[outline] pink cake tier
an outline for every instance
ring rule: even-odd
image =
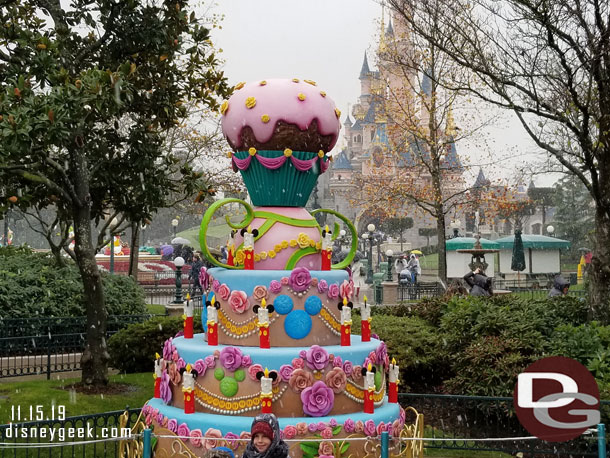
[[[259,345],[258,319],[254,309],[264,298],[268,305],[272,304],[274,308],[269,320],[270,343],[272,347],[290,347],[316,344],[323,345],[339,345],[341,328],[339,304],[344,296],[348,301],[352,301],[354,293],[354,286],[346,271],[310,271],[306,268],[298,267],[291,271],[244,271],[215,268],[209,270],[209,283],[212,291],[208,297],[214,296],[220,307],[218,311],[218,343],[232,345]],[[207,308],[203,308],[202,321],[206,330]]]

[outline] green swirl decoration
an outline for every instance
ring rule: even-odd
[[[232,198],[228,198],[217,201],[211,205],[205,213],[201,223],[201,227],[199,235],[200,248],[205,257],[212,263],[217,266],[229,269],[243,269],[243,266],[232,266],[220,262],[214,258],[207,245],[207,230],[214,214],[219,208],[225,205],[233,203],[237,203],[243,206],[246,210],[245,218],[240,222],[236,224],[232,223],[228,215],[224,216],[229,227],[236,230],[247,227],[254,220],[254,212],[252,207],[246,202],[240,199]]]
[[[345,223],[349,229],[351,234],[351,244],[350,251],[344,260],[339,263],[331,265],[331,269],[342,269],[350,265],[356,253],[358,244],[358,237],[357,232],[353,224],[343,215],[333,210],[327,209],[317,209],[311,212],[312,216],[318,213],[329,213],[335,216]],[[339,232],[339,227],[337,223],[335,223],[333,233],[333,240],[336,238]]]

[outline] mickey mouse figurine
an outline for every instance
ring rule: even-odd
[[[218,345],[218,309],[221,307],[216,302],[215,296],[214,295],[210,301],[206,301],[207,311],[207,328],[208,326],[207,336],[208,346],[214,346]]]
[[[269,318],[269,314],[273,312],[274,308],[272,304],[267,305],[266,301],[263,297],[261,300],[261,305],[254,305],[253,312],[257,314],[257,325],[259,329],[259,347],[267,349],[270,348],[270,334],[269,325],[270,323]]]
[[[189,364],[187,364],[186,368],[179,369],[182,376],[182,389],[184,396],[184,414],[192,414],[195,412],[194,403],[194,397],[195,382],[198,372]]]
[[[351,315],[353,307],[353,302],[348,302],[346,297],[344,297],[342,302],[338,303],[338,308],[341,312],[341,346],[351,346],[351,331],[352,317]]]
[[[370,362],[366,368],[362,367],[362,374],[364,378],[364,413],[370,414],[374,414],[374,404],[375,376],[376,368]]]
[[[331,270],[332,244],[332,233],[329,228],[327,224],[322,232],[322,240],[321,253],[322,257],[321,264],[321,271],[327,271]]]
[[[264,371],[257,371],[256,378],[261,381],[261,413],[272,413],[272,386],[273,382],[277,379],[278,375],[276,371],[269,371],[266,367]]]
[[[258,234],[258,230],[256,229],[252,230],[250,225],[247,229],[241,229],[241,234],[243,237],[244,268],[246,270],[254,270],[254,241]]]

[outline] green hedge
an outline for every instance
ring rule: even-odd
[[[183,317],[156,317],[146,322],[131,325],[115,334],[108,340],[108,348],[111,359],[110,365],[124,373],[149,372],[153,371],[153,364],[155,353],[162,353],[163,345],[166,340],[183,330]],[[194,316],[194,332],[203,332],[200,316]]]
[[[68,259],[66,267],[56,267],[53,256],[43,253],[34,253],[28,248],[0,248],[0,317],[9,317],[13,318],[37,316],[55,317],[60,316],[85,316],[82,281],[78,270],[72,261]],[[125,314],[141,314],[146,313],[144,292],[131,277],[103,274],[103,281],[108,314],[120,315]]]

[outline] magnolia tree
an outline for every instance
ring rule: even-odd
[[[476,75],[476,85],[459,82],[444,85],[449,89],[466,91],[496,106],[512,111],[533,141],[559,165],[562,170],[574,176],[583,183],[593,199],[595,211],[595,243],[590,274],[591,317],[607,319],[610,300],[610,67],[608,57],[610,46],[610,7],[608,3],[591,0],[560,2],[525,0],[448,0],[440,10],[435,0],[389,0],[390,4],[410,26],[414,33],[430,41],[451,61]],[[431,34],[428,26],[433,17],[440,25],[438,34]]]
[[[120,214],[124,220],[139,223],[150,218],[155,209],[167,205],[169,193],[180,192],[188,195],[206,187],[202,174],[162,146],[166,132],[177,125],[186,114],[187,103],[192,100],[215,110],[218,96],[227,96],[229,91],[209,40],[209,27],[200,20],[184,0],[154,1],[73,0],[69,2],[31,0],[11,3],[1,8],[0,48],[0,180],[5,185],[2,201],[22,208],[56,206],[60,217],[73,222],[76,260],[82,279],[87,311],[87,337],[82,359],[82,377],[85,384],[107,384],[108,358],[105,337],[107,315],[101,278],[95,260],[95,242],[92,226],[108,220],[107,214]]]

